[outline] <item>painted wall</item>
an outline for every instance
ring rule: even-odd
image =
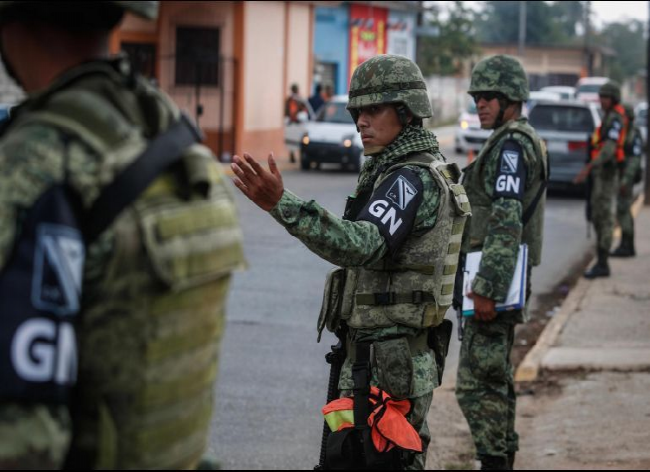
[[[415,31],[416,19],[416,14],[407,12],[397,11],[390,11],[388,16],[387,37],[387,53],[401,55],[415,61],[416,47]]]
[[[338,63],[335,90],[336,94],[344,94],[348,92],[349,42],[349,8],[345,6],[336,8],[324,7],[319,7],[315,9],[315,22],[314,45],[315,62]]]
[[[309,64],[311,53],[311,46],[310,37],[312,30],[310,5],[295,4],[292,2],[286,2],[285,4],[288,11],[288,19],[286,53],[287,81],[284,92],[283,97],[289,94],[289,88],[292,83],[298,83],[300,94],[305,98],[310,96],[311,76]]]

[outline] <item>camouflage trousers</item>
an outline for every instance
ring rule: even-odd
[[[609,252],[612,244],[614,225],[614,201],[618,188],[617,183],[616,170],[609,172],[606,168],[594,170],[593,185],[591,196],[592,220],[597,236],[597,249]]]
[[[510,355],[513,345],[515,324],[512,318],[500,319],[501,314],[493,322],[482,322],[469,318],[466,323],[464,336],[461,347],[456,388],[456,396],[460,407],[469,425],[479,461],[482,456],[504,456],[518,450],[518,436],[514,428],[516,404],[514,385],[513,367],[510,361]]]
[[[634,238],[634,220],[631,209],[634,201],[632,189],[627,186],[624,193],[619,192],[617,199],[616,216],[619,225],[620,225],[623,237]]]

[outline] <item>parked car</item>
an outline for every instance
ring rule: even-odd
[[[318,169],[322,163],[335,163],[359,171],[365,159],[362,142],[353,119],[346,108],[348,101],[347,95],[337,95],[321,107],[314,120],[306,123],[300,146],[300,161],[302,170],[309,170],[314,164]]]
[[[610,80],[606,77],[586,77],[579,79],[579,80],[576,86],[576,99],[580,101],[599,103],[599,98],[598,93],[602,85],[603,85]]]
[[[523,115],[527,117],[530,111],[535,105],[538,101],[561,101],[562,99],[560,94],[556,92],[546,91],[531,91],[529,94],[529,98],[524,105],[523,110]]]
[[[297,114],[298,123],[290,123],[288,119],[285,116],[284,134],[286,147],[289,153],[291,162],[295,162],[299,155],[302,138],[306,131],[306,127],[310,120],[310,117],[314,117],[315,115],[308,102],[305,102],[306,111],[302,111]]]
[[[573,181],[588,160],[589,142],[594,131],[602,122],[596,103],[572,101],[573,102],[539,102],[530,110],[529,121],[539,135],[546,143],[549,155],[549,164],[550,170],[549,187],[559,187],[570,188],[574,186]]]
[[[478,152],[490,135],[493,130],[487,130],[481,129],[480,122],[474,102],[470,102],[466,110],[460,114],[455,134],[455,149],[456,153],[465,153],[471,150]]]
[[[575,99],[576,90],[575,87],[565,86],[547,86],[541,88],[540,91],[545,92],[551,92],[559,94],[562,100],[571,100]]]

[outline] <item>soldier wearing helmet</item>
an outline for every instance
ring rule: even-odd
[[[205,449],[213,402],[212,393],[225,299],[231,271],[242,264],[241,238],[232,200],[213,154],[200,143],[200,135],[168,97],[132,70],[127,57],[108,58],[110,33],[127,11],[151,20],[157,16],[158,2],[141,1],[73,2],[4,2],[0,2],[0,43],[2,60],[11,75],[29,97],[15,109],[0,133],[0,441],[0,468],[48,469],[66,467],[122,469],[196,468]]]
[[[411,412],[407,418],[422,440],[422,452],[414,456],[400,453],[399,465],[423,469],[430,435],[425,421],[434,390],[439,384],[443,360],[430,348],[427,338],[432,329],[440,325],[450,304],[462,228],[469,209],[463,188],[458,184],[459,170],[455,165],[446,163],[434,135],[422,126],[422,120],[432,115],[425,83],[418,66],[405,57],[381,54],[364,62],[353,73],[347,106],[361,135],[366,155],[370,157],[361,170],[356,191],[349,197],[343,218],[338,218],[313,201],[305,201],[283,187],[282,179],[271,154],[268,158],[270,173],[248,155],[234,158],[235,185],[246,195],[316,254],[339,267],[329,275],[318,328],[340,333],[347,327],[344,343],[349,347],[338,384],[341,396],[349,396],[364,389],[353,380],[353,363],[362,356],[356,349],[374,348],[371,365],[356,366],[372,377],[370,381],[396,399],[411,399]]]
[[[592,220],[597,236],[597,262],[583,275],[589,279],[600,277],[608,277],[610,273],[608,259],[612,243],[614,226],[614,215],[613,206],[617,188],[617,167],[625,164],[625,144],[628,132],[628,119],[621,103],[621,93],[620,86],[615,82],[609,81],[600,88],[599,95],[602,109],[605,114],[602,124],[594,133],[591,140],[591,148],[590,161],[576,178],[576,182],[581,184],[589,175],[593,182],[590,198],[592,213]]]
[[[621,228],[622,235],[619,247],[609,255],[613,257],[632,257],[636,256],[634,238],[634,219],[631,210],[632,204],[634,200],[633,187],[642,180],[642,173],[641,160],[643,152],[643,139],[639,128],[635,124],[634,109],[629,105],[625,105],[624,109],[629,122],[629,131],[626,137],[624,147],[625,158],[623,163],[619,165],[619,190],[617,198],[617,220]]]
[[[456,389],[457,399],[470,428],[482,469],[506,470],[513,465],[515,453],[518,449],[518,438],[514,428],[516,398],[514,393],[513,372],[510,355],[513,345],[515,324],[527,321],[526,308],[507,311],[498,311],[496,305],[505,301],[513,276],[521,243],[528,246],[528,281],[530,285],[530,269],[540,263],[547,174],[547,153],[543,142],[521,114],[523,102],[528,99],[529,89],[525,71],[517,59],[506,55],[497,55],[482,60],[473,68],[469,93],[476,103],[482,128],[494,130],[474,162],[464,170],[463,183],[472,207],[472,216],[466,226],[461,250],[463,254],[481,251],[482,256],[478,272],[472,282],[470,295],[474,302],[474,315],[466,319],[460,355]]]

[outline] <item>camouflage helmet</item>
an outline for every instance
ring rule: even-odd
[[[471,95],[477,92],[500,92],[509,100],[515,102],[520,102],[527,101],[529,97],[529,88],[527,76],[520,62],[512,56],[506,55],[496,55],[484,59],[477,63],[472,72],[470,88],[467,92]]]
[[[404,104],[415,117],[421,119],[433,116],[424,78],[418,66],[408,58],[397,55],[378,55],[366,61],[357,67],[352,75],[347,108],[354,115],[354,109],[375,104],[399,103]]]
[[[616,103],[620,102],[621,98],[621,92],[620,85],[616,82],[610,80],[606,84],[602,85],[598,92],[599,96],[608,97],[612,98]]]
[[[55,11],[61,9],[81,11],[102,11],[97,9],[98,4],[102,3],[119,7],[123,11],[132,13],[140,17],[148,19],[153,19],[157,18],[159,5],[159,1],[117,1],[95,2],[35,2],[13,1],[0,1],[0,21],[4,20],[8,17],[12,17],[13,12],[19,9],[25,15],[32,11],[41,11],[45,13],[47,11]]]

